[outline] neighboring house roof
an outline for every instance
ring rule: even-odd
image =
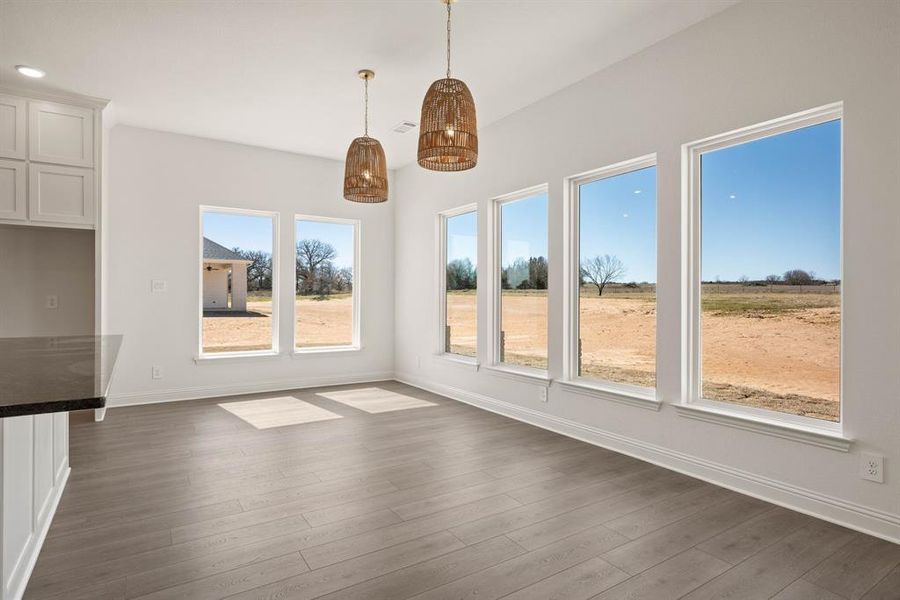
[[[203,239],[203,259],[205,260],[238,261],[246,261],[239,254],[213,241],[205,237]]]

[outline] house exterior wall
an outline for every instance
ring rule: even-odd
[[[203,268],[203,310],[224,310],[228,309],[227,293],[228,281],[228,276],[227,265],[216,265],[216,269],[210,270]]]
[[[247,265],[244,263],[234,263],[232,266],[232,299],[231,310],[243,312],[247,310]]]

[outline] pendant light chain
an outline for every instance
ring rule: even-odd
[[[451,79],[451,2],[447,2],[447,79]]]
[[[368,95],[368,85],[369,79],[367,76],[364,80],[364,88],[365,90],[364,95],[365,99],[364,120],[364,136],[368,138],[368,104],[369,100]]]

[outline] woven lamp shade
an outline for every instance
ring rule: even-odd
[[[385,202],[388,198],[388,184],[386,163],[384,151],[379,141],[367,136],[354,138],[348,150],[345,165],[344,192],[344,198],[350,201],[364,203],[376,203]]]
[[[424,168],[436,171],[460,171],[473,168],[477,164],[478,144],[475,103],[470,90],[463,81],[448,77],[434,82],[427,91],[422,107],[418,148],[418,164]]]

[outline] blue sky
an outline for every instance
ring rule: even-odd
[[[272,217],[244,215],[229,213],[203,212],[203,236],[229,249],[239,247],[245,250],[259,250],[271,254],[273,233]]]
[[[546,194],[539,194],[501,205],[501,265],[505,267],[510,265],[518,258],[526,258],[540,256],[547,257],[548,229],[547,221],[548,215],[548,199]]]
[[[305,239],[318,239],[329,244],[334,247],[337,255],[331,260],[338,268],[352,267],[353,259],[353,226],[345,223],[332,223],[313,221],[296,221],[296,238],[298,242]]]
[[[705,154],[701,166],[702,190],[702,280],[709,281],[719,277],[723,280],[735,280],[743,275],[755,280],[796,268],[815,272],[819,278],[834,279],[840,278],[840,121],[833,121]]]
[[[581,260],[607,254],[618,257],[625,266],[626,274],[619,281],[656,282],[656,167],[649,167],[639,170],[598,180],[582,185],[580,189],[580,232]]]
[[[450,262],[454,260],[468,258],[473,265],[477,266],[477,213],[473,211],[448,218],[446,223],[447,229],[447,261]]]
[[[270,217],[210,212],[204,212],[203,217],[204,236],[228,248],[240,247],[245,250],[259,250],[272,254],[272,221]],[[311,221],[296,221],[296,239],[319,239],[333,245],[337,254],[333,261],[337,267],[351,267],[353,260],[353,226],[348,224]]]
[[[702,161],[702,280],[734,281],[744,276],[755,280],[796,268],[814,271],[822,279],[840,278],[840,121],[833,121],[703,154]],[[652,167],[585,184],[581,190],[581,258],[606,254],[617,255],[628,269],[623,281],[656,282],[656,169]],[[547,256],[547,195],[541,194],[502,205],[502,266],[508,266],[518,257]],[[272,251],[270,218],[219,213],[204,213],[204,235],[225,246]],[[351,266],[353,253],[352,226],[306,221],[298,223],[297,239],[318,238],[333,245],[338,253],[337,266]],[[448,260],[465,257],[477,263],[475,212],[448,218]]]

